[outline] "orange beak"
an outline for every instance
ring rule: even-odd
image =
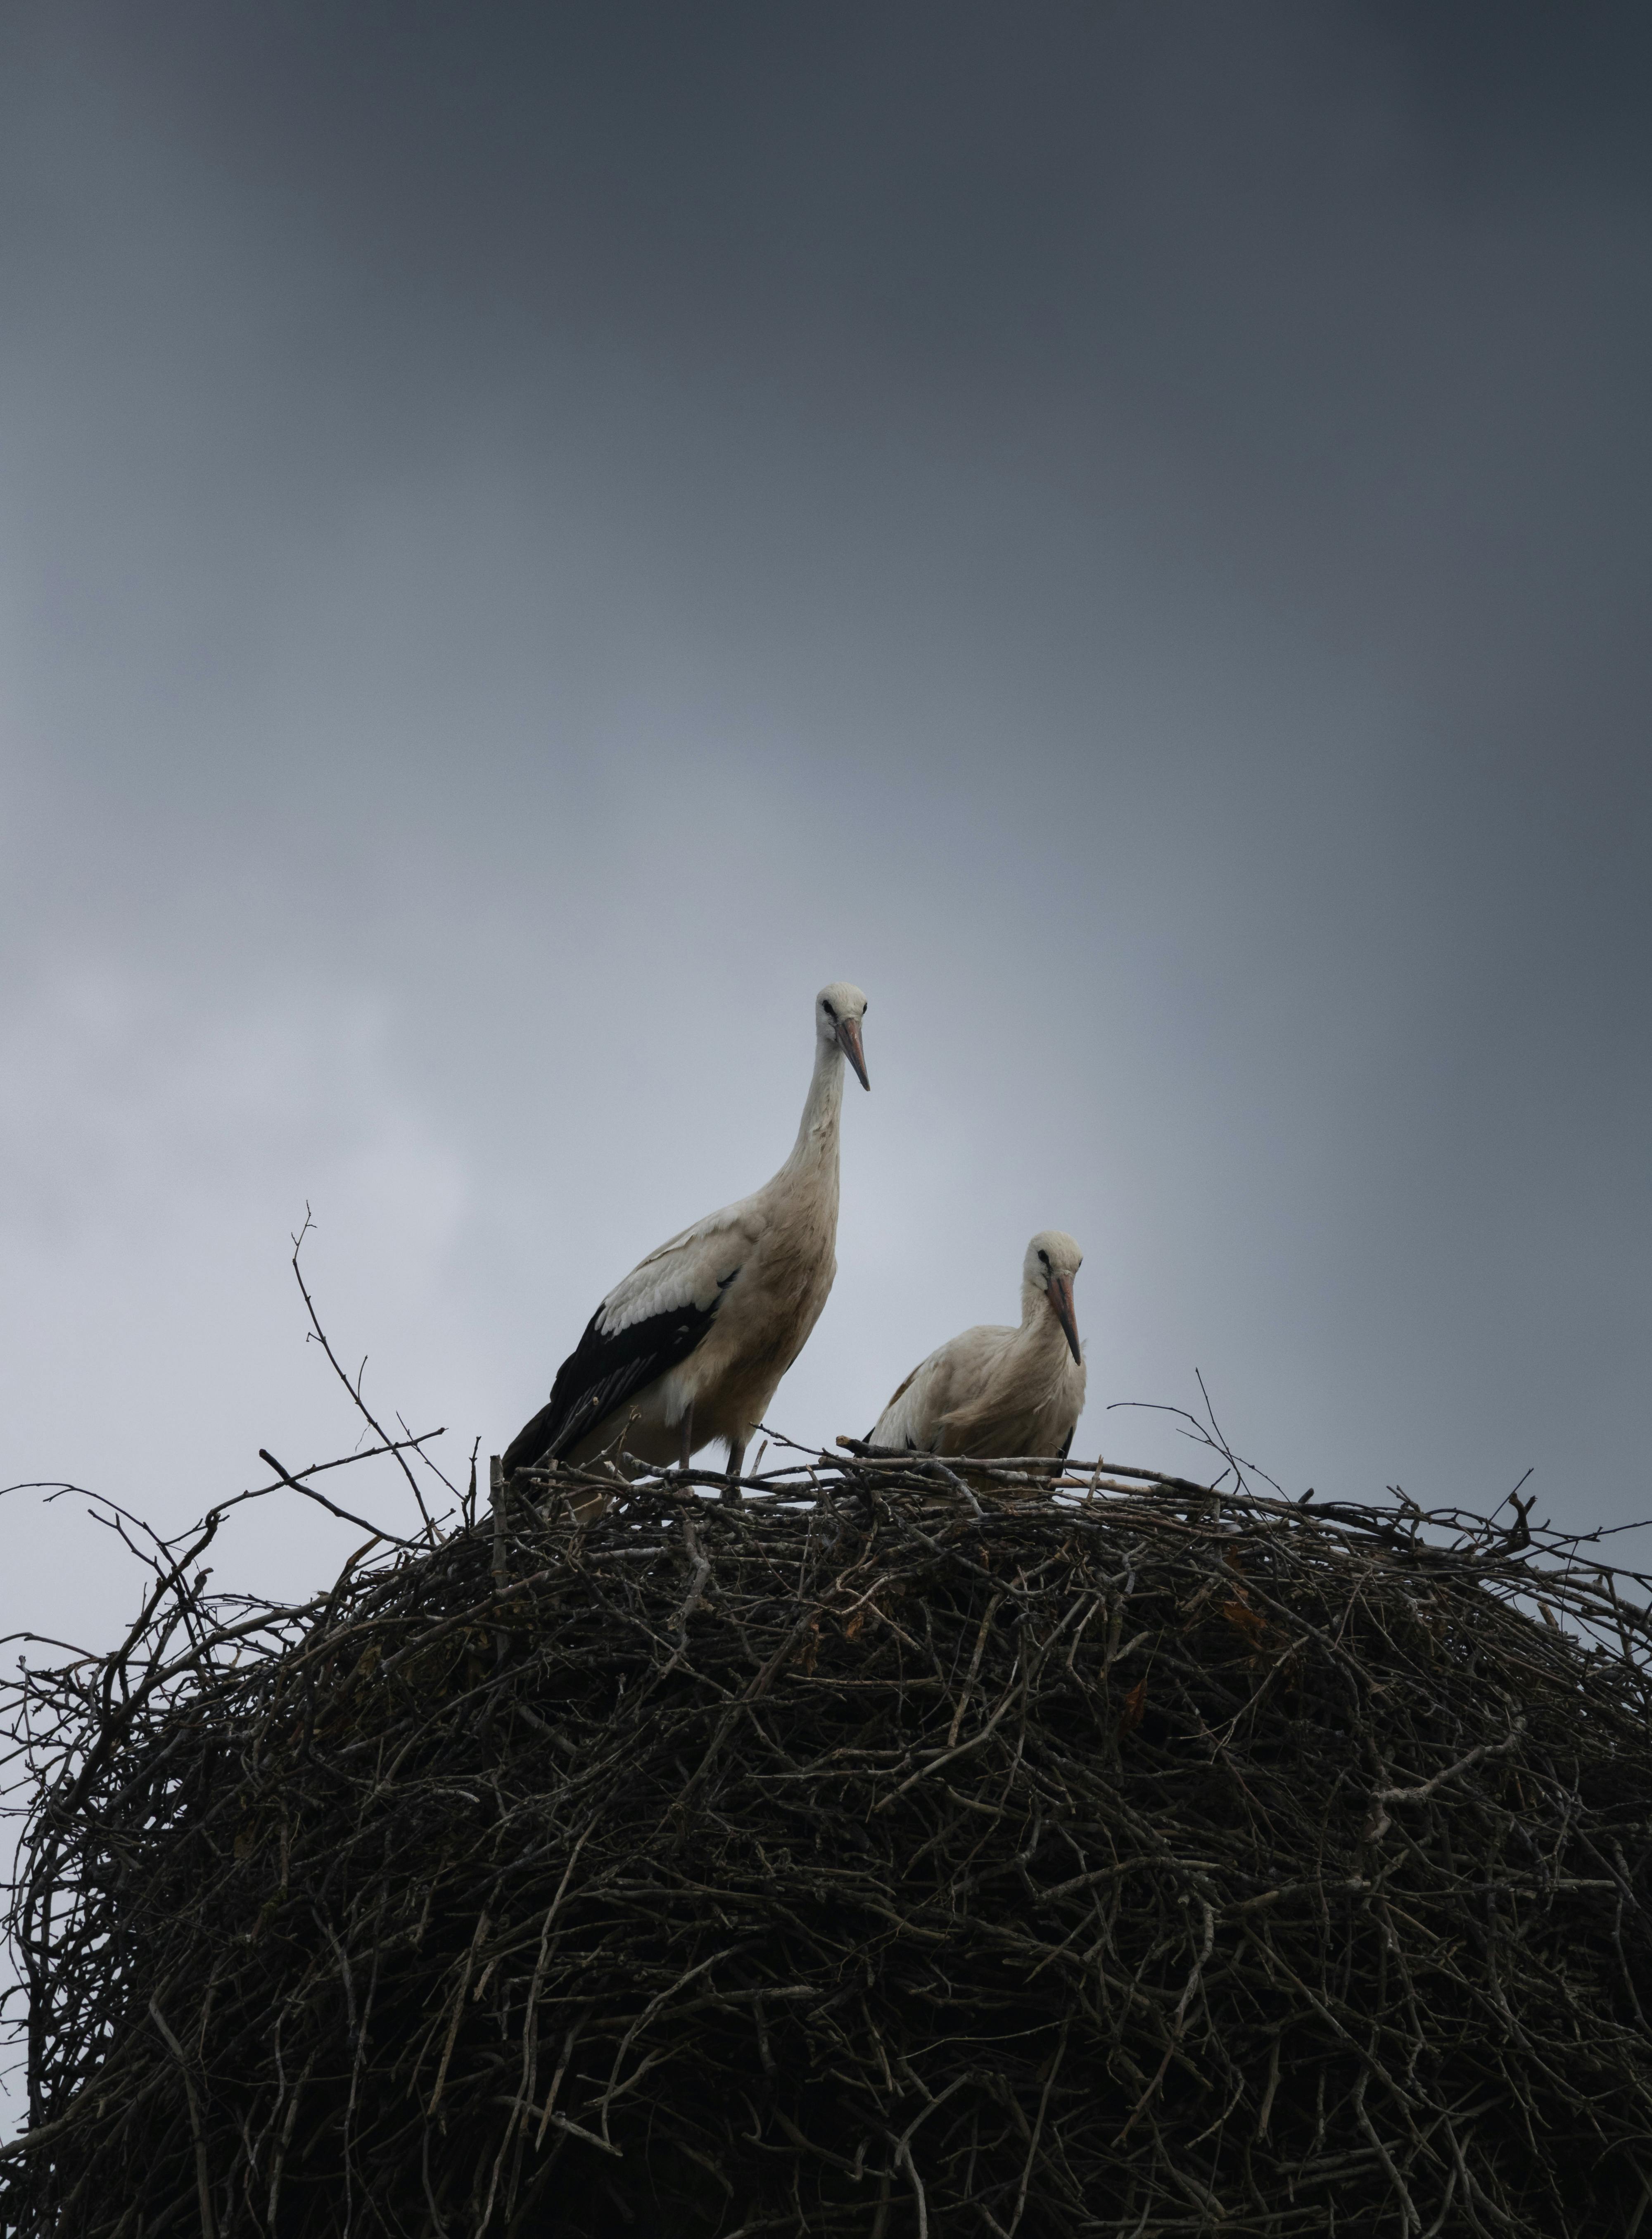
[[[1052,1274],[1047,1293],[1052,1307],[1061,1325],[1074,1360],[1081,1364],[1082,1359],[1075,1318],[1071,1280],[1069,1277]]]
[[[837,1037],[839,1046],[848,1059],[864,1088],[869,1090],[870,1085],[864,1058],[859,1021],[843,1015],[837,1022]]]

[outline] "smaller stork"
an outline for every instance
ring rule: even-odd
[[[1086,1375],[1074,1317],[1072,1285],[1083,1257],[1077,1242],[1063,1232],[1046,1230],[1033,1236],[1026,1249],[1022,1274],[1022,1319],[1019,1326],[976,1325],[952,1338],[926,1359],[897,1389],[870,1435],[869,1444],[879,1448],[989,1459],[998,1457],[1048,1455],[1065,1462],[1085,1400]]]

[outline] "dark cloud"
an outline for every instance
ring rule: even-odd
[[[1575,10],[1557,10],[1535,0],[1456,0],[1443,8],[1422,0],[1370,0],[1367,19],[1389,48],[1440,171],[1456,185],[1478,185],[1503,194],[1524,187],[1543,194],[1565,178],[1644,196],[1652,187],[1652,154],[1644,129],[1652,77],[1652,24],[1633,0],[1594,0]]]

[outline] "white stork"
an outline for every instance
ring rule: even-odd
[[[822,988],[814,1003],[816,1058],[796,1142],[780,1172],[753,1194],[700,1220],[648,1255],[607,1294],[557,1374],[548,1403],[523,1427],[501,1458],[505,1473],[563,1458],[578,1464],[612,1450],[646,1465],[687,1464],[698,1448],[716,1439],[726,1443],[730,1480],[738,1478],[747,1443],[825,1306],[836,1272],[839,1127],[845,1058],[869,1089],[860,1030],[867,1000],[859,989],[840,981]]]
[[[876,1447],[976,1458],[1046,1455],[1065,1460],[1085,1400],[1086,1376],[1074,1318],[1072,1285],[1083,1257],[1074,1239],[1062,1232],[1047,1229],[1033,1236],[1026,1250],[1022,1272],[1022,1319],[1019,1326],[976,1325],[952,1338],[926,1359],[898,1388],[873,1428],[868,1443]]]

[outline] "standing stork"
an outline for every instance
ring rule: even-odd
[[[779,1172],[756,1193],[699,1221],[648,1255],[607,1295],[557,1374],[548,1403],[522,1428],[501,1458],[505,1474],[558,1458],[583,1463],[608,1451],[646,1465],[687,1464],[696,1449],[716,1439],[726,1443],[730,1481],[738,1478],[747,1443],[825,1306],[835,1274],[840,1111],[845,1058],[869,1089],[860,1030],[867,1000],[859,989],[840,981],[824,987],[814,1000],[815,1063],[794,1146]]]
[[[926,1358],[896,1390],[869,1437],[873,1447],[976,1458],[1047,1455],[1065,1461],[1084,1405],[1086,1375],[1074,1318],[1072,1286],[1083,1256],[1074,1239],[1062,1232],[1048,1230],[1035,1234],[1026,1248],[1022,1273],[1022,1319],[1019,1326],[976,1325],[954,1337]]]

